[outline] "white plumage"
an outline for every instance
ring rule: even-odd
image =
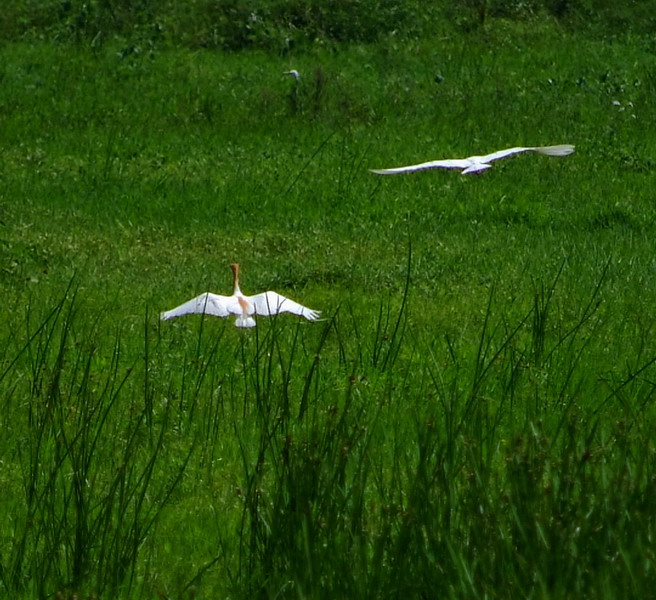
[[[242,293],[239,287],[239,265],[233,263],[234,291],[232,296],[224,296],[207,292],[196,297],[171,310],[161,313],[161,319],[166,320],[189,314],[203,314],[221,317],[236,315],[236,326],[248,328],[256,326],[254,315],[268,316],[286,312],[301,316],[311,321],[315,321],[320,317],[320,312],[308,308],[273,291],[269,291],[252,296],[247,296]]]
[[[561,145],[537,147],[517,147],[505,149],[482,156],[474,156],[462,159],[448,159],[431,161],[409,166],[386,169],[372,169],[371,172],[384,175],[404,173],[436,168],[458,169],[462,169],[461,174],[466,174],[479,172],[491,167],[491,162],[517,154],[527,152],[534,152],[548,156],[566,156],[574,152],[575,146],[567,144]]]
[[[292,70],[283,72],[283,74],[292,76],[297,82],[300,81],[300,73],[295,69],[290,69]]]

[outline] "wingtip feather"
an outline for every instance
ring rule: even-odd
[[[561,144],[563,145],[558,145],[542,147],[537,151],[541,154],[549,156],[566,156],[572,154],[575,150],[575,146],[570,144]]]

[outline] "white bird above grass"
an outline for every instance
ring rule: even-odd
[[[474,156],[462,159],[448,159],[431,161],[409,166],[386,169],[371,169],[371,172],[384,175],[406,173],[435,168],[458,169],[462,169],[461,174],[466,174],[479,172],[491,168],[491,162],[517,154],[527,152],[534,152],[548,156],[566,156],[574,152],[575,145],[564,144],[560,145],[536,147],[517,147],[505,149],[482,156]]]
[[[297,82],[300,81],[300,73],[295,69],[291,69],[291,70],[283,72],[283,74],[292,76]]]
[[[268,316],[286,312],[302,316],[310,321],[316,321],[320,315],[320,311],[316,311],[303,306],[292,300],[273,291],[269,291],[252,296],[247,296],[242,293],[239,286],[239,264],[232,264],[234,283],[234,291],[232,296],[225,296],[214,294],[209,292],[202,294],[171,310],[161,313],[161,320],[167,320],[189,314],[205,314],[220,317],[237,316],[235,325],[239,327],[248,328],[256,326],[254,315]]]

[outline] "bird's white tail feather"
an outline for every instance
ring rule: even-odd
[[[566,156],[574,152],[575,146],[573,145],[565,144],[563,145],[558,145],[542,147],[538,148],[537,151],[538,153],[549,156]]]
[[[238,327],[244,328],[248,328],[255,327],[256,325],[255,319],[249,316],[243,316],[241,315],[237,317],[235,324]]]

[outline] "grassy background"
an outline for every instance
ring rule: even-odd
[[[7,308],[0,330],[1,465],[0,586],[11,597],[329,598],[464,597],[470,598],[649,597],[655,580],[654,283],[654,46],[638,6],[593,14],[581,2],[560,13],[556,4],[524,3],[505,13],[494,3],[462,3],[459,14],[444,8],[415,18],[412,3],[385,3],[381,16],[397,15],[398,30],[355,18],[372,8],[364,1],[328,13],[290,2],[242,5],[194,3],[185,16],[153,6],[104,2],[76,3],[15,3],[3,16],[0,70],[0,284]],[[259,320],[255,331],[237,331],[232,322],[195,317],[160,324],[158,314],[203,291],[229,292],[231,261],[242,263],[244,291],[276,290],[324,313],[325,321],[314,325],[288,317]],[[367,169],[491,151],[506,146],[575,143],[578,151],[564,160],[527,155],[500,162],[479,177],[437,171],[404,177],[376,178]],[[292,67],[303,74],[299,86],[281,73]],[[224,18],[237,42],[217,35]]]

